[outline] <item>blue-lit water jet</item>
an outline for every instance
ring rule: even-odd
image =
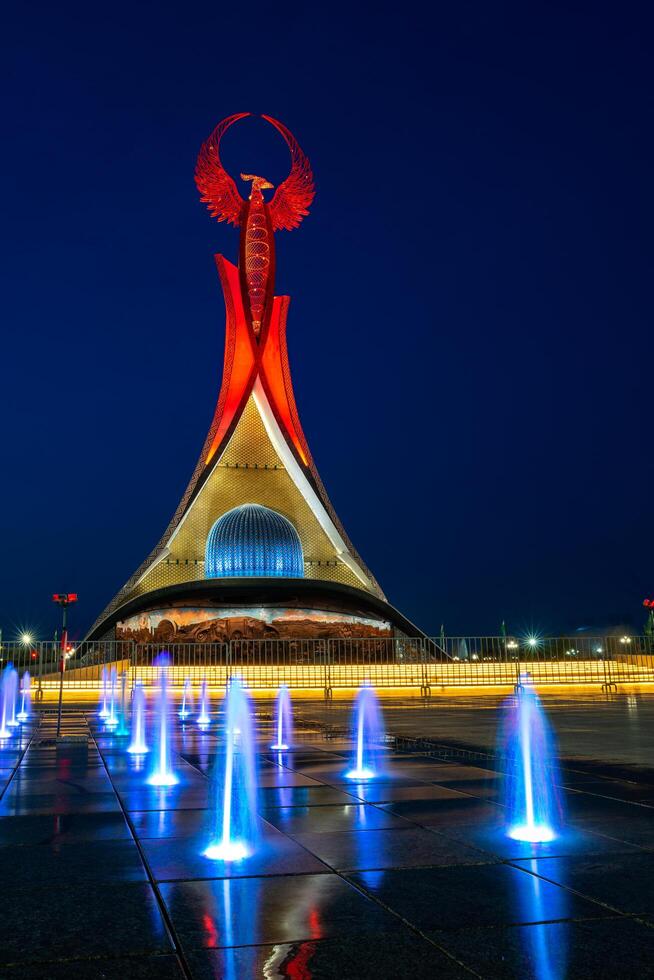
[[[213,860],[234,861],[249,857],[256,848],[257,837],[255,744],[250,700],[240,681],[232,678],[225,695],[225,713],[224,744],[214,766],[211,789],[214,825],[214,833],[203,855]]]
[[[109,714],[107,690],[107,680],[108,674],[106,666],[103,666],[102,671],[102,693],[100,703],[100,708],[98,712],[98,717],[104,719],[108,718]]]
[[[12,667],[12,673],[8,679],[10,691],[10,698],[8,708],[7,726],[11,728],[16,728],[20,724],[17,718],[18,689],[19,683],[17,670]]]
[[[129,754],[139,755],[146,754],[149,750],[146,742],[145,733],[145,692],[141,683],[137,682],[134,690],[132,702],[131,731],[131,738],[129,746],[127,750]]]
[[[179,718],[182,720],[186,720],[192,714],[194,709],[193,700],[193,691],[191,678],[187,677],[184,682],[182,702],[179,713]]]
[[[383,738],[384,732],[382,716],[377,697],[373,688],[369,686],[364,686],[358,691],[354,710],[356,750],[353,762],[353,768],[346,773],[347,777],[353,779],[367,779],[374,778],[377,774],[377,770],[375,758],[376,750]]]
[[[116,684],[117,674],[115,666],[111,668],[109,689],[110,691],[109,708],[105,723],[108,728],[115,728],[118,723],[118,719],[116,709]]]
[[[29,671],[24,671],[20,686],[20,692],[21,708],[17,715],[18,722],[24,723],[29,719],[31,712],[31,680]]]
[[[283,751],[287,750],[292,743],[292,729],[293,725],[292,710],[292,706],[289,689],[285,684],[279,687],[276,703],[276,741],[270,746],[272,750]]]
[[[505,782],[504,801],[506,808],[506,835],[512,839],[532,843],[546,843],[555,840],[560,822],[560,808],[557,792],[557,762],[552,731],[535,690],[524,679],[515,696],[507,702],[503,738]]]
[[[197,719],[197,724],[201,727],[205,727],[209,725],[211,721],[211,718],[209,710],[209,698],[206,678],[204,678],[201,683],[200,698],[200,710]]]
[[[11,720],[15,715],[15,705],[17,693],[17,673],[12,664],[8,664],[4,670],[2,676],[0,696],[0,739],[8,738],[12,735],[11,724]]]
[[[130,734],[127,719],[127,671],[121,672],[121,683],[119,704],[118,711],[118,724],[116,730],[116,735],[121,736],[126,736]]]
[[[160,681],[155,713],[155,738],[154,765],[148,783],[154,786],[169,786],[176,785],[178,780],[172,768],[171,729],[169,714],[169,702],[167,669],[163,666],[160,672]]]

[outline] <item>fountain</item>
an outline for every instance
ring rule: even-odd
[[[10,698],[8,706],[7,727],[14,728],[18,727],[20,723],[17,717],[18,685],[18,671],[12,666],[12,673],[8,679],[10,691]]]
[[[102,689],[101,706],[97,716],[102,719],[106,719],[109,715],[109,711],[107,703],[107,670],[106,666],[103,666],[102,671]]]
[[[127,719],[127,671],[121,672],[121,689],[118,713],[118,725],[116,729],[116,735],[121,736],[126,736],[130,734]]]
[[[149,784],[155,786],[172,786],[178,784],[178,779],[172,768],[171,749],[171,730],[169,714],[168,678],[166,666],[162,666],[160,672],[160,683],[155,714],[155,740],[154,763],[152,771],[148,780]]]
[[[537,694],[524,677],[514,697],[507,702],[503,736],[503,747],[505,780],[504,803],[507,809],[507,836],[515,840],[533,843],[546,843],[556,839],[560,818],[560,807],[556,789],[557,779],[557,766],[553,735]]]
[[[211,789],[213,806],[214,831],[208,847],[204,850],[204,856],[213,860],[232,861],[240,860],[251,855],[255,849],[257,840],[255,743],[250,700],[240,680],[233,678],[226,691],[225,706],[224,751],[217,757],[213,772]]]
[[[137,682],[134,690],[132,704],[131,731],[131,738],[129,746],[127,750],[129,754],[142,755],[149,751],[145,738],[145,692],[141,683]]]
[[[21,699],[21,708],[17,716],[18,721],[22,723],[29,719],[31,712],[31,680],[29,671],[26,670],[23,675],[20,687]]]
[[[17,691],[17,673],[10,662],[3,672],[0,688],[0,699],[1,703],[0,712],[0,739],[8,738],[12,735],[11,726],[11,720],[15,715],[15,706]]]
[[[106,718],[105,723],[108,728],[115,728],[118,724],[118,719],[116,711],[116,677],[117,679],[116,667],[112,667],[110,674],[110,701],[108,714]]]
[[[374,778],[377,774],[375,763],[375,747],[383,737],[383,721],[376,694],[373,688],[367,685],[360,688],[356,699],[354,713],[356,724],[356,751],[353,768],[345,774],[348,778],[360,780]]]
[[[209,710],[209,698],[206,678],[204,678],[201,683],[200,702],[200,711],[197,718],[197,724],[201,727],[207,727],[211,721]]]
[[[292,712],[292,706],[289,689],[285,684],[279,687],[276,703],[276,742],[269,747],[273,750],[280,751],[287,750],[292,740],[292,727],[293,723]]]
[[[191,678],[187,677],[184,682],[182,702],[178,717],[183,721],[187,719],[193,712],[193,691]]]

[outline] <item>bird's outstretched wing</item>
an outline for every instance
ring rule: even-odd
[[[289,176],[278,187],[269,205],[273,229],[291,230],[298,227],[312,202],[315,195],[313,176],[309,161],[288,129],[280,122],[272,117],[263,114],[263,118],[273,125],[283,136],[291,152],[292,164]]]
[[[227,221],[238,227],[244,202],[237,190],[235,182],[222,165],[219,150],[221,138],[227,129],[235,122],[251,114],[249,113],[239,113],[226,118],[216,127],[208,139],[203,143],[198,156],[195,173],[195,181],[201,196],[201,201],[207,204],[210,214],[219,221]]]

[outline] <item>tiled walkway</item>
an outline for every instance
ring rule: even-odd
[[[354,784],[345,777],[349,745],[300,731],[296,748],[278,760],[266,748],[271,734],[260,725],[259,783],[260,849],[246,861],[224,866],[201,856],[210,836],[209,774],[218,736],[189,727],[177,733],[178,786],[159,790],[146,785],[144,764],[125,754],[125,740],[103,733],[94,718],[68,717],[68,727],[88,736],[83,742],[54,745],[46,725],[0,746],[0,826],[2,901],[0,916],[0,980],[116,978],[308,978],[538,977],[613,977],[629,972],[652,976],[654,957],[654,789],[647,785],[565,773],[569,830],[551,845],[521,845],[503,837],[498,774],[491,770],[388,754],[383,775],[368,784]]]

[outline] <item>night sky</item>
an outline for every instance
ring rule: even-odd
[[[332,501],[352,540],[393,603],[428,632],[496,633],[503,618],[511,630],[560,631],[644,618],[641,602],[654,588],[652,509],[652,227],[654,223],[652,23],[646,5],[481,2],[422,5],[81,3],[15,5],[2,24],[2,342],[1,625],[7,640],[27,625],[48,638],[58,621],[52,591],[79,591],[72,632],[80,635],[159,539],[190,477],[213,413],[222,370],[224,305],[212,254],[219,251],[236,261],[238,232],[210,218],[192,182],[197,149],[221,118],[239,111],[271,114],[289,125],[312,162],[318,191],[311,213],[297,231],[277,234],[277,292],[292,295],[288,337],[296,394],[305,433]],[[223,142],[228,170],[261,173],[277,184],[288,172],[287,150],[276,132],[256,118],[234,126]]]

